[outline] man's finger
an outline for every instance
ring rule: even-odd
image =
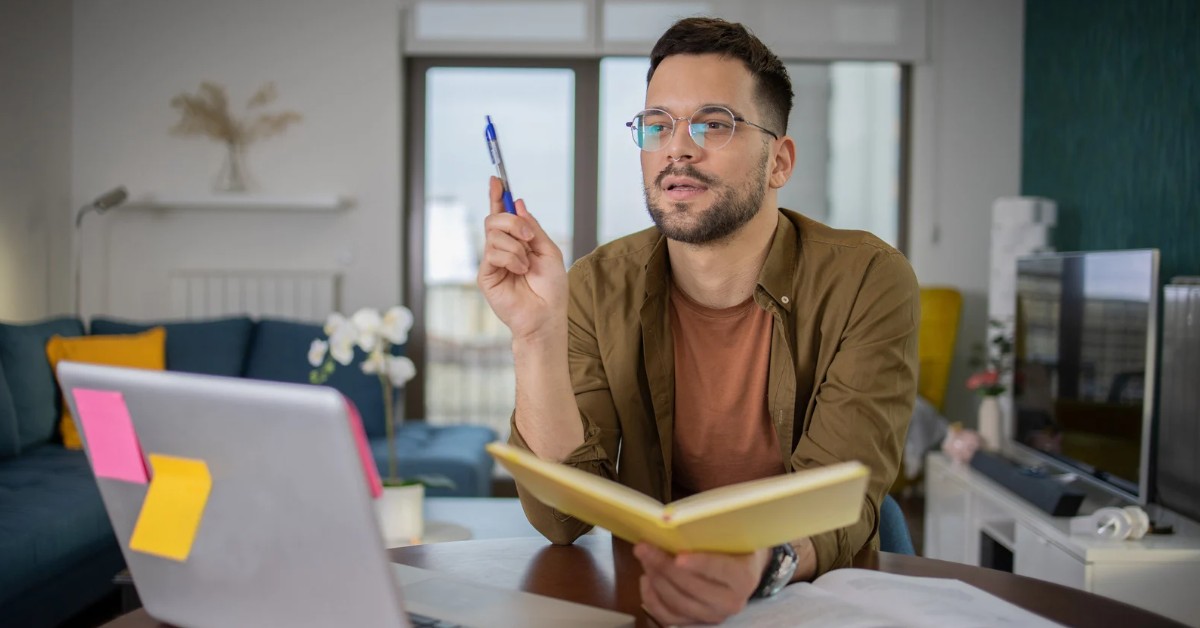
[[[492,175],[489,180],[489,214],[505,213],[504,203],[502,199],[503,191],[503,186],[498,177]]]
[[[484,255],[484,260],[488,266],[495,268],[501,268],[518,275],[525,274],[529,269],[529,262],[523,256],[513,253],[496,249],[488,249]]]
[[[494,233],[505,234],[515,239],[527,242],[533,239],[536,235],[534,228],[530,226],[531,221],[506,213],[491,214],[485,218],[485,229],[486,237],[490,239]]]
[[[685,619],[673,613],[658,596],[654,589],[650,584],[648,576],[644,575],[639,579],[639,589],[643,603],[643,607],[652,618],[661,625],[673,628],[685,622]]]

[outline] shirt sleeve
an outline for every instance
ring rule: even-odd
[[[916,395],[917,337],[919,322],[919,290],[912,268],[900,253],[879,253],[866,268],[836,353],[817,392],[814,413],[791,458],[795,470],[824,466],[848,460],[858,460],[870,468],[870,476],[860,519],[854,525],[813,536],[818,576],[832,569],[850,565],[855,554],[869,544],[877,546],[878,508],[898,473],[904,439]]]
[[[595,311],[588,269],[577,264],[569,273],[568,340],[568,359],[574,393],[584,429],[584,441],[562,463],[611,480],[616,480],[616,461],[614,455],[618,450],[620,434],[615,408],[595,334]],[[554,544],[569,544],[591,529],[591,525],[549,507],[518,487],[518,494],[530,524]],[[510,444],[530,450],[516,426],[514,412],[511,422]]]

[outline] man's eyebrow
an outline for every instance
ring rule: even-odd
[[[700,105],[697,109],[693,110],[693,112],[708,107],[722,107],[731,111],[736,115],[740,115],[735,107],[729,104],[718,102],[709,102]],[[666,105],[652,104],[645,107],[648,109],[655,109],[665,111],[669,113],[672,112]]]

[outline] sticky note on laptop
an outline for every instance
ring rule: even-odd
[[[154,475],[130,540],[130,549],[178,561],[184,561],[188,558],[201,522],[211,489],[212,481],[207,464],[202,460],[151,453],[149,457]]]
[[[106,478],[142,484],[147,484],[148,477],[141,449],[125,402],[121,392],[75,388],[72,393],[91,459],[95,476],[99,478]]]
[[[366,437],[365,429],[362,424],[361,417],[356,407],[350,399],[344,397],[348,416],[356,447],[372,499],[377,499],[381,497],[383,492],[381,479]]]

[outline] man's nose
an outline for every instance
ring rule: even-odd
[[[687,120],[683,120],[675,125],[674,131],[665,152],[668,159],[673,162],[688,161],[695,161],[700,151],[700,147],[694,140],[689,131]]]

